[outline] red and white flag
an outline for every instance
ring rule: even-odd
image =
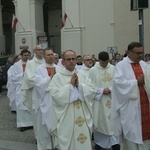
[[[67,18],[68,17],[66,13],[65,13],[62,19],[62,28],[63,28],[66,22]]]
[[[13,13],[12,25],[12,28],[13,30],[18,22],[18,20],[14,14]]]

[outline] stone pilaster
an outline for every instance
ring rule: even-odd
[[[38,44],[37,37],[45,35],[44,31],[43,12],[43,0],[14,0],[15,8],[16,15],[19,21],[16,28],[15,41],[16,53],[20,53],[21,49],[26,48],[28,48],[32,53],[33,48]]]
[[[5,49],[5,38],[3,34],[3,30],[2,21],[2,6],[0,5],[0,20],[1,20],[0,23],[0,55],[2,50],[4,53]],[[0,3],[1,5],[1,0],[0,1]]]

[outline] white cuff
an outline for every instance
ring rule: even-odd
[[[71,84],[70,92],[71,90],[70,95],[70,103],[72,103],[77,100],[78,100],[79,94],[78,90],[77,89],[77,88],[72,85]]]
[[[96,100],[100,100],[103,94],[103,90],[105,89],[101,88],[98,88],[95,98]]]
[[[78,87],[79,99],[84,102],[86,100],[84,98],[82,86],[81,87],[80,83]]]

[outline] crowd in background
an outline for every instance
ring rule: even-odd
[[[108,53],[104,51],[100,52],[96,58],[95,54],[78,55],[72,50],[68,50],[60,54],[54,53],[51,48],[44,49],[38,44],[33,51],[35,55],[31,59],[31,52],[23,49],[19,55],[13,55],[9,56],[6,65],[0,68],[1,79],[0,86],[0,92],[2,92],[2,86],[6,85],[8,91],[7,95],[10,100],[10,107],[12,112],[16,112],[17,116],[17,128],[22,132],[33,126],[35,137],[37,144],[38,150],[47,150],[55,148],[63,150],[77,150],[84,149],[91,150],[91,133],[94,132],[93,136],[96,150],[100,150],[112,148],[112,150],[119,150],[123,139],[118,136],[114,135],[114,129],[117,125],[117,130],[127,139],[123,150],[144,150],[148,150],[149,145],[144,147],[141,139],[141,133],[137,133],[139,137],[132,137],[132,134],[138,136],[133,132],[126,135],[125,131],[130,130],[128,127],[130,123],[124,123],[122,126],[119,120],[121,120],[124,112],[125,111],[132,112],[126,103],[119,102],[118,98],[125,101],[129,98],[133,107],[133,103],[138,100],[139,102],[139,95],[135,89],[139,87],[141,96],[148,98],[143,85],[145,84],[143,71],[140,69],[147,70],[145,69],[150,63],[150,54],[143,54],[142,44],[141,46],[138,42],[129,43],[126,54],[122,55],[118,52],[110,59]],[[111,119],[111,108],[113,100],[110,99],[116,99],[113,105],[113,116],[117,124],[114,128]],[[140,119],[134,113],[134,108],[133,109],[133,116],[130,117],[131,120],[137,117],[137,131],[141,130],[138,124]],[[138,85],[135,85],[135,80],[131,85],[127,82],[130,78],[136,80]],[[150,137],[143,133],[142,137],[150,141]],[[128,78],[128,68],[132,70],[135,74],[135,76],[130,72]],[[143,56],[144,60],[140,65],[139,63]],[[126,93],[122,94],[122,90],[128,91]],[[147,75],[147,84],[150,79]],[[127,72],[124,72],[123,67],[124,66]],[[136,71],[137,67],[139,69],[138,74]],[[145,112],[142,113],[150,114],[150,112]],[[144,105],[149,105],[146,101]],[[72,132],[73,136],[68,131],[68,130]],[[124,111],[118,109],[124,108]],[[75,120],[69,119],[74,117]],[[132,103],[132,99],[136,100]],[[77,139],[79,143],[75,143]],[[138,144],[140,148],[136,148]],[[68,83],[71,85],[68,88]],[[76,131],[79,132],[77,136]],[[127,90],[129,88],[131,92]],[[140,105],[138,103],[134,105]],[[117,114],[119,112],[123,114]],[[54,115],[49,115],[51,113]]]

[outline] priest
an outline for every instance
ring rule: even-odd
[[[80,83],[78,78],[77,71],[75,68],[76,64],[76,53],[72,50],[68,50],[64,52],[63,57],[63,63],[65,67],[58,73],[54,76],[51,82],[49,87],[52,98],[53,99],[52,104],[54,108],[54,112],[56,113],[56,130],[53,128],[52,132],[54,133],[57,129],[58,141],[58,143],[60,147],[61,150],[80,150],[84,149],[88,150],[92,150],[91,138],[92,126],[92,119],[91,112],[92,104],[91,100],[93,99],[96,94],[97,90],[97,88],[92,88],[90,87],[88,91],[88,87],[83,83]]]
[[[141,60],[143,55],[143,49],[142,45],[138,42],[133,42],[128,45],[127,50],[128,56],[116,65],[116,69],[114,73],[113,83],[112,90],[112,119],[114,120],[115,126],[115,134],[118,135],[122,136],[123,140],[123,150],[146,150],[150,149],[150,105],[147,93],[145,89],[145,84],[144,80],[145,72],[147,65],[144,61]]]
[[[27,107],[23,105],[23,101],[24,99],[22,89],[22,81],[26,65],[26,64],[28,61],[29,55],[29,51],[26,49],[25,49],[21,51],[20,56],[21,54],[21,59],[13,65],[13,69],[14,73],[12,75],[12,81],[15,85],[16,86],[15,91],[16,94],[15,95],[16,106],[17,114],[17,127],[21,129],[19,130],[23,132],[27,129],[27,127],[33,126],[32,117],[30,113],[28,111]]]

